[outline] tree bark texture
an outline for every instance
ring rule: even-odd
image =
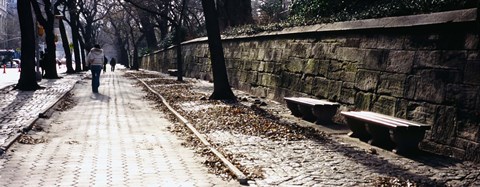
[[[177,58],[177,81],[183,81],[183,62],[182,47],[181,43],[183,38],[182,37],[181,31],[183,23],[184,13],[185,15],[185,10],[187,5],[187,1],[186,0],[182,0],[182,6],[180,14],[177,25],[175,30],[176,30],[175,38]]]
[[[32,45],[32,41],[35,41],[35,37],[33,15],[30,9],[32,9],[30,0],[17,0],[17,9],[19,18],[21,35],[21,49],[22,53],[21,60],[21,69],[20,78],[15,88],[24,91],[31,91],[36,90],[41,88],[38,84],[36,80],[35,63],[35,45]]]
[[[59,27],[61,35],[62,43],[65,53],[66,63],[67,71],[65,72],[70,74],[75,72],[72,65],[72,57],[71,53],[68,39],[65,26],[63,22],[63,20],[59,20]]]
[[[84,71],[88,71],[89,69],[89,67],[87,67],[86,62],[86,52],[85,43],[82,42],[82,39],[80,35],[79,37],[79,43],[80,49],[80,53],[82,68]]]
[[[234,100],[235,96],[233,93],[229,84],[226,68],[224,56],[223,47],[221,42],[219,26],[215,8],[214,0],[202,0],[202,5],[205,17],[206,23],[207,32],[209,49],[211,55],[213,79],[214,85],[214,90],[209,99],[228,100]]]
[[[82,63],[79,42],[79,37],[78,18],[78,13],[76,5],[76,0],[69,0],[68,3],[70,19],[70,25],[72,33],[72,41],[74,49],[75,67],[75,72],[79,72],[83,70],[81,65]]]
[[[57,72],[56,64],[56,52],[55,37],[54,28],[55,18],[53,10],[52,3],[48,0],[43,0],[43,12],[41,11],[39,2],[35,1],[30,1],[36,15],[37,21],[43,26],[45,33],[45,40],[47,49],[46,50],[44,58],[44,65],[43,65],[45,72],[44,78],[49,79],[59,79]],[[42,16],[45,15],[46,17]]]
[[[157,49],[157,43],[158,43],[156,38],[154,25],[152,22],[151,16],[146,12],[141,10],[139,12],[140,21],[143,28],[142,30],[146,38],[147,45],[149,49],[153,51],[156,49]]]

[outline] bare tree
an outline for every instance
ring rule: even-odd
[[[22,69],[18,83],[14,88],[25,91],[31,91],[36,90],[42,88],[38,84],[36,80],[35,67],[35,46],[30,42],[35,41],[34,25],[33,16],[31,10],[32,6],[30,1],[24,0],[18,0],[17,3],[17,9],[19,18],[21,35],[21,49],[22,53],[21,60],[22,61],[21,66]]]
[[[40,3],[36,0],[31,0],[32,5],[36,16],[37,21],[44,27],[45,31],[45,40],[47,48],[43,62],[44,62],[45,72],[44,78],[49,79],[58,79],[59,77],[57,73],[56,62],[56,52],[55,39],[54,28],[55,18],[54,11],[58,5],[65,1],[63,0],[56,1],[53,5],[50,0],[42,0],[42,3]],[[44,7],[42,12],[40,4]]]
[[[214,82],[214,91],[210,97],[212,99],[236,99],[229,84],[226,69],[222,45],[220,37],[220,32],[214,0],[202,0],[201,3],[203,8],[203,12],[205,16],[209,46],[212,62],[212,67]],[[181,25],[180,18],[183,18],[183,11],[186,6],[186,1],[182,1],[182,4],[172,4],[167,6],[172,6],[172,9],[177,11],[167,12],[163,9],[152,9],[152,6],[145,6],[145,2],[136,0],[124,0],[138,8],[144,10],[161,18],[169,21],[173,28],[179,29]],[[181,46],[179,42],[180,40],[175,41],[177,48],[177,70],[180,70],[179,74],[181,75],[182,63]],[[190,18],[193,17],[200,23],[199,19],[194,15],[190,17],[189,16],[192,11],[185,11],[189,13],[186,17]],[[178,80],[182,80],[180,76]]]
[[[66,64],[67,69],[66,73],[71,74],[71,73],[75,73],[75,70],[73,69],[72,62],[72,57],[69,42],[67,35],[66,29],[64,23],[62,19],[60,20],[59,21],[59,28],[62,41],[62,44],[65,52]],[[58,9],[57,12],[59,12]],[[66,12],[64,11],[63,11],[64,13]]]
[[[126,0],[132,5],[139,9],[160,17],[168,21],[173,27],[175,31],[175,36],[174,41],[176,45],[177,51],[177,64],[178,76],[177,80],[182,82],[183,78],[183,66],[181,46],[180,44],[182,40],[181,35],[182,25],[182,21],[183,17],[186,7],[186,0],[182,0],[182,4],[174,6],[171,4],[165,4],[165,2],[161,3],[157,2],[158,7],[166,8],[171,6],[172,8],[167,10],[177,10],[178,12],[174,11],[170,12],[170,13],[162,9],[154,9],[148,8],[148,4],[144,4],[131,0]],[[134,46],[134,57],[137,55],[135,50],[138,46]],[[134,58],[134,65],[136,59]],[[136,45],[135,43],[132,44]],[[170,2],[170,0],[167,1]]]
[[[113,5],[110,5],[111,1],[99,0],[78,0],[79,15],[81,16],[79,28],[83,37],[84,46],[87,51],[91,51],[90,50],[96,42],[96,38],[98,34],[102,21],[108,14]]]
[[[82,56],[79,39],[80,40],[79,22],[79,13],[77,4],[77,0],[67,0],[67,4],[69,15],[69,19],[64,18],[64,19],[70,26],[72,34],[72,43],[74,52],[75,66],[75,72],[79,72],[82,71],[82,64],[85,64],[84,63],[81,56],[81,54]]]
[[[128,16],[121,6],[116,6],[107,17],[108,24],[105,24],[103,28],[106,32],[111,35],[114,40],[113,43],[114,48],[117,49],[120,58],[118,58],[118,63],[130,68],[128,57],[128,50],[129,34],[127,29],[127,23],[123,20],[126,20]]]

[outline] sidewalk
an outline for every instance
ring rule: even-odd
[[[56,112],[50,119],[37,122],[44,130],[36,133],[33,137],[46,140],[46,142],[32,145],[20,144],[14,144],[7,153],[0,160],[0,186],[239,186],[236,181],[227,182],[212,174],[209,174],[193,150],[183,147],[180,140],[168,130],[173,124],[165,119],[165,114],[153,109],[151,103],[142,98],[147,94],[139,87],[134,85],[135,81],[125,78],[122,71],[109,72],[102,74],[99,94],[92,94],[90,84],[90,79],[81,80],[73,90],[73,99],[76,104],[66,112]]]
[[[109,71],[105,74],[102,73],[99,94],[92,94],[90,85],[91,79],[80,80],[82,76],[74,75],[57,80],[49,80],[41,83],[48,89],[34,92],[2,91],[2,114],[9,113],[0,117],[2,127],[1,132],[12,132],[22,128],[65,93],[74,85],[73,95],[66,99],[74,107],[65,111],[55,112],[51,118],[38,120],[34,129],[28,134],[34,144],[14,144],[0,159],[0,186],[239,186],[237,181],[224,181],[214,174],[209,174],[200,157],[192,150],[183,146],[195,141],[184,142],[170,131],[176,127],[166,119],[168,114],[159,111],[151,100],[145,98],[146,93],[136,81],[123,76],[124,72],[120,71],[113,73]],[[139,74],[140,80],[148,82],[155,90],[167,92],[164,96],[169,98],[178,109],[189,114],[194,125],[202,127],[204,137],[229,155],[229,160],[256,174],[256,170],[264,178],[255,178],[250,182],[250,186],[375,186],[375,184],[411,184],[415,182],[429,186],[480,186],[480,164],[446,158],[427,154],[409,158],[376,148],[348,137],[345,132],[329,132],[317,125],[304,122],[290,115],[288,109],[280,103],[266,100],[267,105],[262,108],[278,116],[283,120],[303,126],[314,127],[327,134],[324,139],[270,139],[254,130],[254,135],[238,131],[231,131],[234,123],[223,123],[222,119],[238,119],[241,106],[236,106],[235,110],[221,110],[218,114],[209,113],[208,107],[234,107],[223,104],[209,105],[216,102],[199,100],[198,93],[209,94],[213,87],[209,82],[198,80],[191,80],[178,84],[174,81],[176,78],[156,72],[138,71],[129,73]],[[250,108],[256,99],[247,93],[235,90],[235,94],[243,99],[240,104]],[[252,118],[239,119],[248,122],[250,128],[241,127],[247,130],[254,126]],[[271,129],[280,130],[279,126],[267,126]],[[254,119],[262,117],[250,114]]]
[[[2,149],[14,139],[18,132],[27,127],[31,124],[38,118],[39,114],[44,112],[57,102],[65,93],[72,89],[76,82],[82,78],[83,74],[67,75],[62,74],[63,78],[61,79],[54,79],[50,80],[44,79],[38,84],[46,88],[45,89],[34,91],[25,91],[13,90],[13,86],[9,85],[2,85],[0,92],[0,145]],[[6,84],[4,80],[1,82]],[[13,71],[8,73],[13,74]]]

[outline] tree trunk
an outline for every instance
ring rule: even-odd
[[[80,52],[79,39],[79,29],[77,23],[78,25],[78,17],[76,4],[76,0],[70,0],[68,1],[70,20],[70,24],[72,35],[72,41],[74,49],[75,65],[75,72],[78,72],[82,71]]]
[[[166,37],[168,33],[168,21],[164,20],[166,19],[161,19],[159,22],[160,38],[161,41],[163,41]]]
[[[182,39],[181,33],[181,29],[183,22],[184,13],[187,5],[187,1],[185,0],[183,0],[182,3],[182,7],[179,18],[178,23],[176,27],[176,37],[175,41],[176,45],[177,61],[177,81],[183,81],[183,62],[182,47],[181,43]]]
[[[121,60],[123,64],[126,68],[130,68],[130,64],[128,58],[128,52],[126,48],[125,49],[126,45],[127,44],[123,43],[122,44],[120,48],[120,54]]]
[[[154,51],[156,48],[157,50],[157,43],[158,43],[156,38],[154,26],[151,20],[151,16],[146,12],[144,11],[140,11],[139,13],[141,24],[143,28],[143,32],[146,38],[147,46],[149,50]]]
[[[228,100],[236,100],[235,96],[233,93],[229,84],[225,63],[223,49],[220,36],[220,32],[215,7],[214,0],[202,0],[202,5],[205,17],[207,31],[209,50],[211,55],[214,90],[209,99]]]
[[[72,65],[72,57],[71,53],[68,39],[65,26],[63,22],[63,20],[59,20],[59,27],[61,35],[62,43],[65,52],[66,64],[67,69],[66,73],[70,74],[75,73],[75,72]]]
[[[131,39],[130,37],[130,39],[133,46],[133,52],[131,62],[132,60],[132,65],[130,69],[133,70],[139,70],[139,62],[138,57],[139,59],[138,52],[138,43],[143,39],[145,35],[143,35],[136,40],[135,41],[135,37],[134,28],[130,26],[130,31],[129,31]]]
[[[136,70],[138,71],[140,67],[139,61],[138,50],[138,43],[140,43],[140,42],[143,38],[143,36],[141,37],[136,41],[132,42],[133,44],[133,48],[132,61],[132,65],[130,69],[132,70]]]
[[[24,91],[31,91],[36,90],[42,88],[38,84],[36,80],[35,65],[35,45],[32,45],[32,43],[35,39],[34,25],[33,16],[31,10],[32,9],[30,1],[26,0],[18,0],[17,3],[17,8],[19,19],[21,35],[21,49],[22,53],[21,60],[21,69],[20,78],[15,88]]]
[[[45,73],[44,78],[49,79],[58,79],[57,69],[56,66],[57,66],[56,61],[56,47],[54,39],[55,39],[55,35],[53,31],[53,22],[51,27],[50,24],[51,23],[47,23],[47,26],[43,27],[45,28],[45,38],[47,49],[46,47],[45,60],[44,58],[45,66]],[[46,21],[49,22],[50,22],[51,21]]]
[[[56,63],[56,53],[54,27],[55,19],[52,5],[50,0],[43,0],[43,11],[40,10],[39,2],[35,1],[30,1],[33,6],[34,11],[39,22],[44,28],[45,34],[45,40],[47,48],[44,58],[44,63],[45,73],[44,78],[49,79],[59,79],[57,72]],[[45,14],[46,18],[42,16]]]
[[[93,20],[86,20],[85,26],[84,28],[84,32],[82,33],[83,43],[84,41],[83,46],[84,50],[89,51],[90,51],[94,44],[93,41],[93,25],[92,27]]]
[[[87,67],[86,62],[85,56],[86,58],[85,49],[85,43],[83,43],[81,38],[79,38],[80,49],[80,53],[82,68],[84,71],[88,71],[89,69],[89,67]]]
[[[125,67],[130,68],[132,67],[131,55],[130,54],[131,49],[130,44],[130,37],[128,34],[126,37],[126,40],[124,44],[126,44],[123,47],[125,53],[122,54],[124,54],[126,58],[125,58],[127,61],[127,66]]]
[[[133,46],[134,50],[133,48],[132,61],[132,65],[130,69],[133,70],[139,70],[138,53],[138,48],[136,44]]]
[[[175,41],[177,58],[177,81],[183,81],[183,64],[182,49],[180,31],[180,26],[177,25],[176,29],[176,37]]]
[[[127,41],[128,43],[128,38],[123,39],[120,31],[114,23],[115,22],[111,22],[112,26],[114,29],[115,33],[116,43],[115,47],[119,52],[120,50],[120,58],[116,59],[118,63],[123,65],[127,68],[130,68],[128,61],[128,53],[126,49],[125,50],[126,44]]]

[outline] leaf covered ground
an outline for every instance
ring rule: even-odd
[[[250,179],[265,179],[265,168],[260,164],[243,164],[247,162],[255,163],[257,160],[247,155],[249,152],[240,153],[227,147],[239,142],[228,142],[232,141],[242,141],[242,138],[234,140],[226,138],[221,139],[225,136],[241,136],[246,142],[267,140],[273,142],[280,142],[278,146],[296,144],[296,142],[307,141],[313,141],[319,144],[329,144],[331,140],[324,133],[313,128],[304,127],[282,118],[277,114],[286,109],[275,107],[269,107],[270,103],[263,99],[236,91],[237,101],[228,101],[208,100],[209,90],[200,80],[189,79],[181,82],[175,80],[175,77],[170,77],[153,73],[139,72],[130,72],[129,76],[143,81],[162,96],[178,112],[184,117],[202,134],[206,135],[207,139],[215,140],[214,146]],[[184,145],[195,149],[197,153],[205,157],[204,163],[210,171],[228,180],[235,178],[229,171],[196,137],[169,112],[159,97],[146,89],[140,81],[137,85],[143,87],[148,94],[145,99],[153,101],[158,109],[163,111],[174,124],[169,129],[185,140]],[[376,186],[417,186],[414,182],[393,177],[376,177],[369,180],[368,184]],[[292,152],[301,156],[303,151],[293,149]],[[312,163],[291,163],[295,165]],[[249,145],[255,147],[262,147],[255,145]],[[367,152],[364,154],[372,154]]]

